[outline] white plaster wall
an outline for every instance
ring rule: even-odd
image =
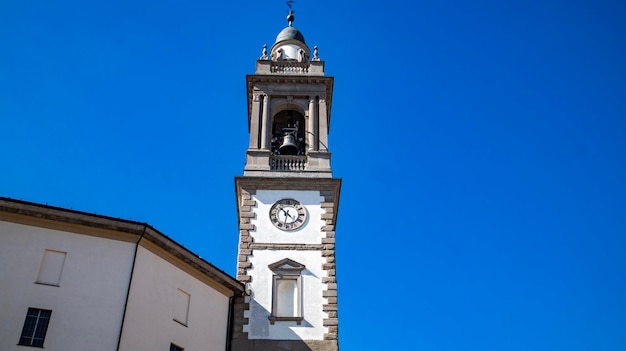
[[[24,346],[17,346],[28,308],[32,307],[52,310],[51,318],[44,345],[47,350],[75,350],[110,351],[116,349],[135,247],[133,243],[0,221],[0,298],[0,350],[23,350]],[[45,249],[67,252],[59,287],[35,284],[42,257]]]
[[[252,278],[249,287],[253,294],[246,298],[250,304],[250,310],[245,312],[244,317],[249,318],[249,324],[244,326],[244,330],[250,339],[296,340],[300,339],[307,340],[322,340],[328,328],[323,326],[323,319],[327,317],[327,313],[321,310],[327,299],[321,296],[324,289],[321,279],[326,276],[326,271],[322,270],[322,265],[325,261],[320,251],[288,250],[255,250],[250,260],[253,264],[253,268],[249,269],[248,273]],[[306,269],[302,273],[302,301],[304,321],[299,325],[295,322],[278,321],[271,325],[269,319],[272,307],[272,291],[273,273],[267,266],[284,258],[288,258],[305,265]]]
[[[138,251],[122,338],[121,351],[154,350],[168,350],[171,342],[188,350],[223,351],[225,347],[229,304],[229,298],[145,248],[140,246]],[[174,320],[176,296],[179,288],[191,295],[188,325],[184,326]]]
[[[252,197],[257,202],[257,207],[252,210],[257,214],[250,222],[255,225],[255,230],[249,232],[256,243],[291,243],[320,244],[322,236],[321,227],[326,223],[321,219],[322,209],[320,204],[323,200],[318,191],[297,191],[275,190],[259,190]],[[296,230],[290,231],[283,231],[275,227],[271,222],[269,213],[272,205],[277,201],[286,198],[294,199],[303,204],[307,211],[307,220],[303,226]]]
[[[287,45],[282,45],[276,50],[281,49],[283,49],[283,59],[298,59],[298,51],[300,48],[300,46],[292,44],[285,44]]]

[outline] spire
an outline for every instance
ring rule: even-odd
[[[292,27],[293,22],[295,18],[293,14],[295,12],[292,7],[295,0],[288,0],[287,3],[287,5],[289,8],[287,19],[289,28],[290,27]]]
[[[295,11],[292,8],[294,0],[288,0],[287,3],[289,7],[287,18],[288,26],[281,31],[276,38],[275,42],[270,51],[270,57],[272,61],[288,61],[307,62],[310,56],[310,50],[306,44],[304,37],[300,31],[292,25],[295,19],[294,14]]]
[[[289,28],[290,27],[292,27],[293,22],[295,19],[294,14],[293,16],[294,11],[293,10],[289,10],[287,18]]]

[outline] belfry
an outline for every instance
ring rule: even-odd
[[[338,315],[335,255],[335,228],[341,183],[341,179],[332,177],[328,137],[334,77],[324,75],[324,62],[319,58],[317,46],[311,51],[300,31],[293,26],[294,18],[293,11],[289,11],[288,26],[280,32],[268,53],[265,45],[261,57],[256,62],[256,72],[247,76],[248,126],[250,136],[243,176],[235,178],[239,225],[239,238],[237,280],[245,284],[245,296],[235,298],[232,339],[232,350],[338,350]]]

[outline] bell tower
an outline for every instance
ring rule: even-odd
[[[335,270],[335,228],[341,183],[341,179],[332,177],[328,140],[333,83],[333,77],[324,75],[324,62],[319,58],[317,46],[311,52],[301,32],[293,26],[294,18],[293,11],[289,11],[288,26],[280,32],[268,53],[265,45],[261,57],[256,62],[256,72],[246,76],[247,84],[249,144],[243,176],[235,178],[239,225],[239,239],[237,277],[246,287],[246,295],[235,300],[232,326],[231,349],[236,351],[271,350],[338,351],[338,330],[337,285]]]
[[[324,63],[318,56],[317,47],[314,47],[313,57],[300,31],[293,27],[293,10],[288,15],[288,26],[279,33],[269,55],[264,45],[262,57],[256,62],[256,74],[247,75],[248,116],[250,141],[246,156],[245,176],[298,177],[332,177],[330,166],[330,154],[328,148],[328,138],[333,82],[333,77],[324,76]]]

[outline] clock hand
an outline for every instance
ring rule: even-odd
[[[285,211],[286,216],[287,216],[292,219],[296,219],[289,213],[288,209],[287,211]]]
[[[284,220],[285,224],[287,220],[287,217],[291,218],[290,214],[289,214],[288,210],[283,209],[285,208],[280,207],[279,210],[280,211],[282,211],[285,215],[285,222]]]

